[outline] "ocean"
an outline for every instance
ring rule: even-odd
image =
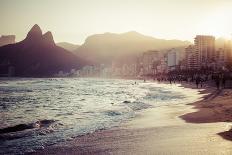
[[[176,104],[186,104],[194,102],[201,99],[202,95],[197,90],[181,87],[181,84],[161,84],[151,81],[144,82],[139,80],[107,79],[89,78],[13,78],[11,79],[0,79],[0,154],[23,154],[33,152],[37,150],[42,149],[47,146],[70,140],[78,136],[113,127],[119,126],[122,122],[129,121],[145,110],[149,108],[155,108],[159,106],[166,106]]]

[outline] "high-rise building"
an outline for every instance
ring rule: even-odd
[[[169,52],[168,50],[167,57],[167,63],[168,67],[172,70],[172,69],[176,69],[174,68],[178,65],[177,54],[175,51],[170,50]]]
[[[183,50],[178,49],[174,48],[173,48],[167,51],[167,65],[169,70],[174,70],[180,67],[180,62],[184,60],[182,59],[185,59],[185,55],[183,51]]]
[[[232,44],[231,40],[227,40],[224,45],[224,61],[227,63],[232,63]]]
[[[215,37],[213,36],[197,35],[195,38],[194,43],[194,47],[196,52],[197,60],[196,60],[200,66],[206,66],[211,63],[214,62],[215,56]]]
[[[148,52],[144,52],[142,57],[143,75],[150,75],[154,74],[155,71],[154,68],[155,70],[154,66],[155,62],[160,61],[161,57],[161,55],[159,51],[146,51]]]
[[[188,69],[199,69],[200,65],[198,62],[198,57],[199,57],[198,53],[195,49],[195,46],[193,45],[188,46],[185,50],[186,54],[186,64]]]

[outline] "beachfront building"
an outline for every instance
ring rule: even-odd
[[[124,64],[122,68],[122,75],[126,77],[131,77],[136,76],[136,64]]]
[[[173,48],[169,50],[168,49],[167,56],[167,63],[168,71],[174,70],[178,68],[180,61],[180,51],[176,50],[178,49]]]
[[[194,44],[194,48],[196,53],[195,54],[197,63],[202,67],[206,66],[210,67],[210,64],[214,62],[215,60],[215,38],[214,36],[198,35],[195,37]]]
[[[185,47],[186,57],[186,63],[187,69],[193,70],[194,69],[198,69],[200,65],[198,62],[198,53],[195,49],[195,46],[193,45],[189,45],[186,49]]]
[[[195,45],[191,45],[186,48],[185,47],[186,57],[186,64],[188,69],[199,69],[202,67],[215,67],[216,61],[215,42],[215,37],[213,36],[198,35],[195,37],[194,44]]]
[[[98,66],[90,65],[86,65],[88,66],[85,66],[81,69],[76,71],[75,75],[77,76],[84,77],[94,77],[99,76],[100,72],[100,68]]]
[[[142,58],[141,64],[143,72],[143,75],[151,75],[155,74],[156,66],[153,65],[157,63],[156,62],[160,61],[161,57],[161,53],[158,51],[146,51],[148,52],[144,52]]]
[[[225,63],[228,63],[226,64],[231,63],[232,63],[232,41],[231,40],[227,40],[226,42],[225,40],[224,47],[224,59]]]
[[[157,65],[155,74],[163,74],[168,72],[168,64],[167,55],[163,55],[160,59],[159,64]]]
[[[217,65],[216,66],[217,69],[223,68],[226,64],[225,65],[226,61],[226,53],[224,52],[226,52],[224,48],[218,48],[220,49],[216,50],[215,54],[216,62]]]
[[[128,61],[128,62],[117,60],[112,61],[111,70],[112,72],[112,76],[115,77],[136,77],[137,75],[137,59],[134,61]]]
[[[178,65],[177,62],[176,58],[177,60],[177,53],[174,51],[169,51],[167,55],[167,60],[168,64],[167,62],[168,66],[168,70],[175,70],[177,65]]]
[[[232,60],[231,57],[232,53],[231,55],[231,41],[225,40],[224,41],[223,46],[222,46],[216,50],[215,54],[216,66],[217,69],[225,69],[227,65],[231,65],[232,62],[230,61]]]

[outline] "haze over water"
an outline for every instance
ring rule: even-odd
[[[101,79],[73,78],[59,78],[55,79],[19,79],[1,80],[0,85],[0,112],[1,116],[0,123],[0,154],[11,154],[9,153],[19,154],[27,152],[32,152],[37,149],[41,149],[45,146],[68,140],[76,136],[119,125],[121,123],[136,116],[136,114],[144,109],[173,104],[185,104],[196,101],[202,97],[198,91],[173,85],[159,84],[152,82],[137,81],[137,83],[133,80]],[[14,132],[9,132],[9,129],[16,131]]]

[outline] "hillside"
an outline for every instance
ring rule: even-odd
[[[13,66],[15,69],[15,76],[30,76],[37,77],[48,76],[52,76],[60,71],[68,72],[72,69],[77,69],[83,66],[85,62],[72,53],[62,48],[57,46],[54,42],[53,37],[51,32],[46,32],[44,35],[38,25],[34,25],[27,35],[27,37],[22,41],[15,44],[5,45],[7,46],[0,47],[0,74],[4,74],[9,66]]]
[[[143,35],[134,31],[130,32],[120,34],[110,33],[98,34],[90,36],[86,39],[85,43],[78,48],[75,52],[79,57],[92,61],[96,63],[103,63],[110,64],[114,59],[130,57],[134,57],[146,51],[151,50],[162,50],[179,47],[180,48],[184,48],[190,44],[192,44],[190,42],[177,40],[169,40],[159,39],[148,36]]]
[[[79,48],[81,46],[79,45],[73,44],[66,42],[58,42],[60,43],[56,43],[56,45],[65,49],[72,52],[73,51]]]

